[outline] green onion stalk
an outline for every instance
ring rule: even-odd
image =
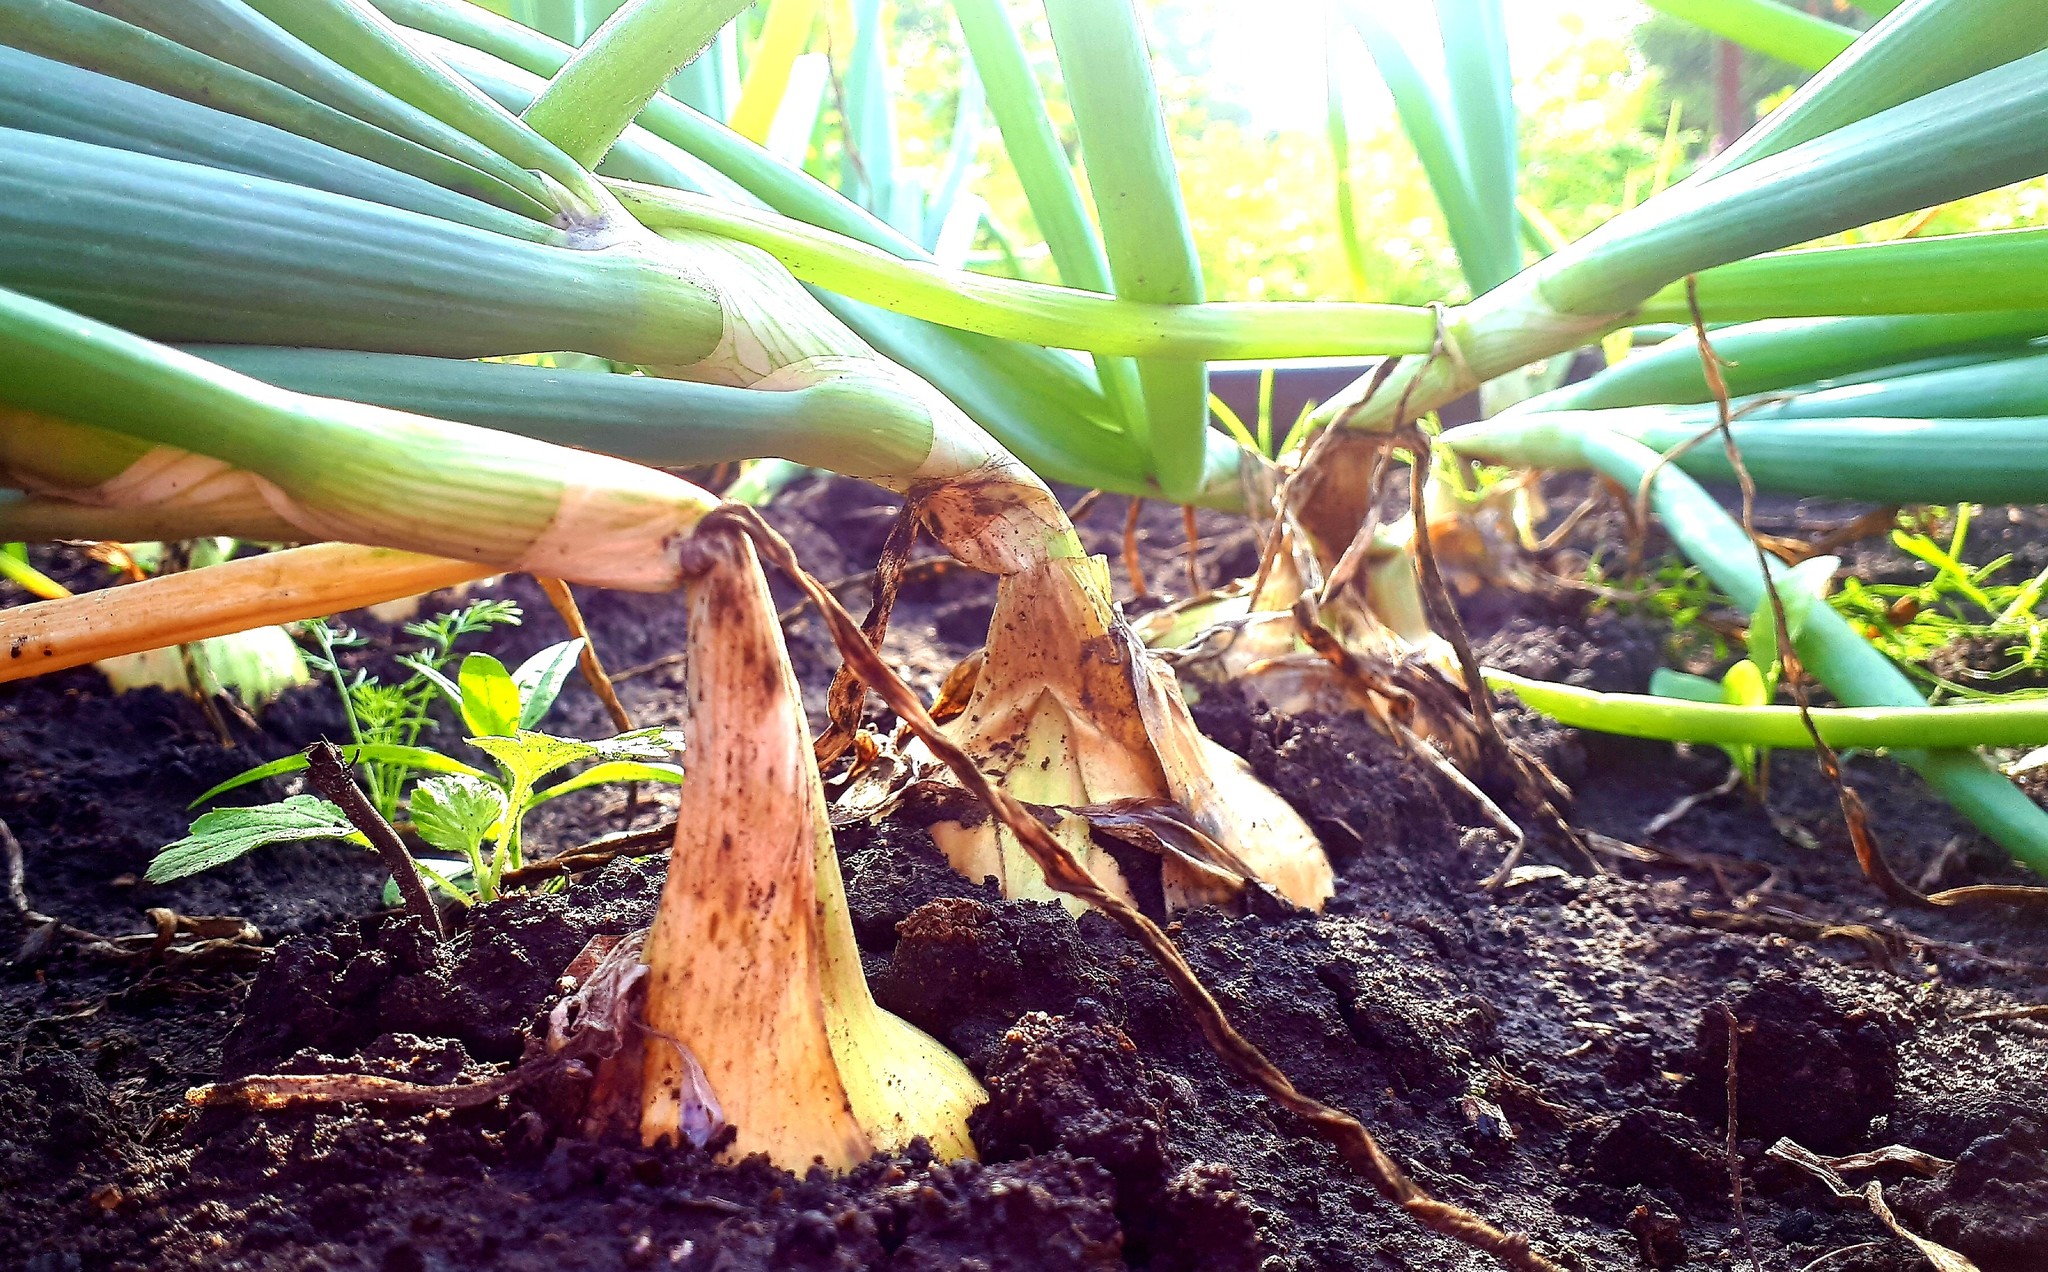
[[[1692,701],[1650,694],[1608,693],[1486,669],[1484,679],[1495,692],[1511,692],[1527,706],[1572,727],[1657,740],[1779,749],[1810,749],[1814,743],[1798,707],[1787,705],[1750,706]],[[1935,707],[1815,707],[1809,713],[1820,738],[1831,747],[1877,750],[2040,746],[2048,743],[2048,702],[2028,699],[2009,703],[1973,703]]]
[[[223,533],[286,542],[334,538],[615,587],[662,589],[729,572],[686,570],[692,530],[714,503],[688,483],[612,455],[251,379],[222,362],[332,392],[351,367],[408,367],[419,392],[471,392],[477,374],[535,381],[534,368],[425,368],[422,363],[572,350],[644,369],[701,409],[716,410],[715,389],[778,400],[678,434],[714,443],[699,459],[763,455],[744,428],[769,416],[800,441],[783,457],[852,469],[906,495],[935,536],[966,563],[1002,576],[992,646],[957,737],[975,759],[1035,802],[1068,805],[1170,799],[1189,809],[1218,860],[1166,867],[1168,895],[1205,896],[1219,877],[1263,877],[1303,905],[1330,893],[1330,867],[1302,820],[1196,732],[1170,674],[1137,644],[1051,491],[949,398],[863,341],[761,249],[697,226],[636,220],[586,167],[628,129],[651,69],[675,70],[618,48],[663,10],[679,21],[704,17],[704,3],[640,0],[573,54],[517,118],[370,7],[341,0],[182,0],[165,11],[191,16],[232,9],[241,25],[209,27],[206,53],[106,14],[25,0],[0,0],[0,42],[154,93],[139,119],[85,122],[31,93],[0,119],[0,313],[30,369],[0,391],[13,415],[0,516],[83,534],[113,522],[169,534]],[[252,8],[352,75],[362,98],[310,109],[315,82],[282,97],[253,69],[279,38],[245,19]],[[678,961],[709,934],[676,921],[657,932],[648,954],[648,1019],[672,1020]],[[501,169],[399,107],[447,125],[517,168],[525,203],[479,181]],[[816,1152],[841,1163],[859,1147],[836,1130],[774,1143],[794,1163]],[[216,94],[232,100],[246,151],[205,138]],[[962,849],[967,865],[990,860],[1014,890],[1040,888],[993,844]],[[757,1029],[733,1055],[781,1046],[766,1015],[739,1013]],[[774,1116],[714,1091],[732,1122],[764,1128]],[[603,383],[570,375],[545,395],[556,403]],[[1043,772],[1079,775],[1060,790],[1021,789]],[[721,1071],[710,1040],[691,1038],[705,1072]],[[655,1118],[641,1134],[662,1139],[684,1124]],[[205,345],[211,362],[162,343]]]
[[[2048,458],[2041,443],[2048,438],[2048,417],[1914,418],[1839,416],[1808,417],[1775,413],[1765,418],[1743,418],[1730,428],[1757,489],[1888,504],[1958,503],[2029,504],[2048,502]],[[1647,407],[1606,411],[1542,413],[1515,417],[1565,428],[1585,428],[1631,438],[1659,452],[1673,452],[1675,464],[1702,480],[1732,481],[1736,474],[1718,437],[1697,441],[1716,421]]]
[[[1439,352],[1405,360],[1367,400],[1368,378],[1321,406],[1317,419],[1381,431],[1397,425],[1396,412],[1425,413],[1493,378],[1642,319],[1687,316],[1674,286],[1695,273],[1707,321],[1813,314],[1937,315],[1961,329],[2035,302],[2018,278],[1997,278],[1988,303],[1978,304],[1969,281],[2037,250],[2034,234],[1960,236],[1826,251],[1761,254],[2038,175],[2048,168],[2048,36],[2036,11],[2008,38],[2000,26],[2012,3],[1960,8],[1926,0],[1903,6],[1832,64],[1828,90],[1796,98],[1759,126],[1765,139],[1743,145],[1739,159],[1665,191],[1446,316]],[[1911,93],[1926,81],[1895,72],[1900,62],[1919,56],[1940,64],[1942,82]],[[1944,24],[1915,19],[1936,7],[1950,14]],[[1827,280],[1825,303],[1814,304],[1816,272]],[[1986,309],[1983,315],[1951,314],[1956,309]]]
[[[1633,491],[1654,471],[1651,504],[1682,553],[1741,607],[1755,612],[1766,600],[1754,548],[1740,524],[1686,473],[1660,464],[1660,453],[1638,441],[1570,419],[1539,415],[1504,417],[1447,431],[1440,442],[1462,458],[1540,469],[1592,469]],[[2048,874],[2048,815],[1975,750],[1939,746],[1953,734],[1930,735],[1919,744],[1894,749],[1893,756],[1913,769],[1988,836],[2033,870]],[[1803,668],[1850,707],[1922,708],[1927,702],[1902,672],[1825,603],[1802,604],[1794,644]],[[1794,588],[1783,593],[1791,604]]]

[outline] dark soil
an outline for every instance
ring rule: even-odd
[[[0,1268],[326,1268],[1461,1269],[1488,1265],[1381,1203],[1305,1126],[1223,1072],[1148,959],[1102,919],[999,898],[946,868],[913,811],[839,837],[855,922],[877,1000],[955,1047],[992,1091],[973,1126],[981,1163],[880,1158],[843,1177],[576,1143],[549,1130],[558,1092],[537,1089],[464,1113],[192,1113],[183,1090],[225,1074],[353,1070],[439,1083],[516,1059],[586,940],[647,922],[661,860],[617,861],[567,888],[476,908],[440,947],[378,908],[379,871],[341,847],[278,848],[165,888],[136,882],[154,850],[183,831],[186,801],[224,776],[342,728],[324,688],[295,691],[223,749],[194,705],[165,693],[111,697],[90,670],[0,687],[0,815],[23,843],[29,906],[104,935],[143,931],[145,908],[248,918],[273,951],[257,960],[115,963],[0,913],[0,952],[27,947],[0,975]],[[1337,898],[1322,917],[1180,916],[1172,932],[1241,1028],[1311,1094],[1357,1113],[1427,1188],[1519,1230],[1568,1269],[1747,1266],[1724,1155],[1729,1010],[1737,1023],[1737,1133],[1750,1241],[1760,1268],[1796,1270],[1833,1251],[1829,1272],[1909,1272],[1921,1256],[1763,1152],[1780,1135],[1831,1155],[1899,1143],[1955,1162],[1935,1179],[1876,1171],[1902,1222],[1999,1272],[2048,1269],[2048,1022],[2011,1014],[2048,989],[2048,922],[2008,910],[1905,911],[1883,904],[1858,875],[1825,787],[1802,756],[1774,760],[1771,818],[1740,793],[1707,800],[1634,855],[1602,855],[1603,871],[1540,837],[1506,888],[1484,889],[1506,848],[1469,803],[1355,718],[1272,718],[1225,690],[1198,703],[1197,720],[1313,820],[1341,874]],[[1575,790],[1574,823],[1640,846],[1646,822],[1726,772],[1718,755],[1558,730],[1513,707],[1504,718]],[[1605,688],[1642,688],[1663,637],[1638,621],[1523,595],[1473,606],[1474,635],[1487,662]],[[1861,759],[1849,765],[1899,873],[1932,886],[2020,878],[1902,769]],[[591,593],[583,599],[601,651],[641,724],[673,723],[680,709],[680,609],[674,597]],[[915,566],[902,592],[889,652],[927,691],[984,633],[994,587],[963,569]],[[796,487],[771,512],[819,578],[856,576],[879,552],[893,509],[867,488],[836,480]],[[603,789],[553,803],[532,838],[550,849],[661,819],[664,796]],[[1144,515],[1149,582],[1185,594],[1178,510],[1153,506]],[[528,621],[485,642],[509,662],[563,634],[533,587],[511,580]],[[785,624],[814,711],[837,661],[813,613]],[[1252,541],[1225,518],[1204,518],[1206,578],[1249,572]],[[574,684],[548,727],[601,736],[602,711]],[[1104,499],[1083,529],[1114,555],[1123,502]],[[365,620],[376,659],[395,633]]]

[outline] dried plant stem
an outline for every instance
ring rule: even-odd
[[[1139,555],[1138,538],[1139,518],[1146,500],[1133,496],[1128,505],[1122,536],[1122,553],[1126,569],[1130,579],[1134,598],[1146,598],[1149,594]]]
[[[844,659],[975,796],[980,799],[1027,850],[1053,888],[1092,904],[1139,942],[1155,960],[1184,1003],[1210,1046],[1226,1066],[1309,1124],[1387,1200],[1403,1208],[1423,1226],[1488,1253],[1516,1272],[1556,1272],[1555,1265],[1532,1250],[1526,1236],[1502,1231],[1472,1212],[1430,1196],[1387,1154],[1357,1119],[1301,1093],[1263,1053],[1237,1032],[1170,939],[1132,905],[1106,890],[1027,808],[993,785],[930,717],[919,699],[869,646],[855,622],[828,591],[801,568],[787,542],[750,508],[727,505],[706,518],[696,533],[738,532],[752,539],[761,556],[778,567],[816,602]]]
[[[338,748],[323,740],[308,748],[308,781],[320,795],[339,807],[353,826],[364,835],[390,872],[405,903],[406,911],[416,917],[437,940],[445,935],[438,910],[396,830],[377,811],[355,783]]]
[[[1698,301],[1696,276],[1687,276],[1686,290],[1703,372],[1717,408],[1717,426],[1728,461],[1737,478],[1741,496],[1741,524],[1755,555],[1760,578],[1772,615],[1785,683],[1790,689],[1813,746],[1821,772],[1834,788],[1855,853],[1865,875],[1888,899],[1896,903],[1923,904],[1924,897],[1897,877],[1882,854],[1860,796],[1846,783],[1835,751],[1823,740],[1811,713],[1811,704],[1791,636],[1783,599],[1775,580],[1768,555],[1757,537],[1754,524],[1755,485],[1732,432],[1730,396],[1719,357],[1713,349]]]
[[[1762,1272],[1747,1226],[1738,1139],[1738,1100],[1739,1078],[1738,1061],[1740,1038],[1738,1021],[1732,1010],[1724,1003],[1716,1005],[1725,1022],[1727,1049],[1725,1069],[1725,1098],[1727,1110],[1726,1135],[1724,1151],[1729,1173],[1731,1197],[1735,1226],[1754,1272]]]
[[[634,722],[618,696],[614,684],[596,652],[594,642],[569,585],[559,578],[535,576],[535,580],[565,623],[571,635],[585,641],[578,660],[581,674],[605,707],[617,731],[623,733],[633,731]]]

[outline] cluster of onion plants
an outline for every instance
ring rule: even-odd
[[[1128,0],[1044,0],[1089,192],[1068,161],[1008,10],[996,0],[955,3],[975,75],[1060,272],[1057,287],[964,272],[904,230],[678,98],[722,95],[716,59],[745,0],[630,0],[573,46],[462,0],[0,0],[0,473],[0,540],[240,538],[302,547],[5,613],[6,678],[325,613],[512,570],[591,586],[684,592],[691,610],[685,801],[658,919],[579,997],[579,1032],[599,1068],[592,1130],[691,1142],[842,1166],[920,1135],[961,1154],[979,1089],[956,1057],[874,1005],[859,970],[813,749],[746,519],[667,469],[767,457],[881,483],[958,559],[1001,579],[991,639],[966,708],[931,744],[965,785],[1001,808],[1051,806],[1055,827],[970,817],[940,837],[957,863],[1026,897],[1057,890],[1126,913],[1129,887],[1089,845],[1092,808],[1168,807],[1184,830],[1161,864],[1163,895],[1180,905],[1259,886],[1311,908],[1331,893],[1331,869],[1302,819],[1193,728],[1175,672],[1123,620],[1047,480],[1249,512],[1281,523],[1259,576],[1153,633],[1214,638],[1270,670],[1429,653],[1473,709],[1379,715],[1438,759],[1470,760],[1485,690],[1437,641],[1445,615],[1414,584],[1435,537],[1372,524],[1373,482],[1396,443],[1419,455],[1416,419],[1452,398],[1628,326],[1705,314],[1738,393],[1771,393],[1920,358],[2016,356],[2048,323],[2030,304],[2046,241],[2032,231],[1818,250],[1784,248],[2048,171],[2048,17],[2021,0],[1909,0],[1841,52],[1807,89],[1695,176],[1527,268],[1497,215],[1466,306],[1206,302],[1135,4]],[[1707,394],[1696,350],[1679,343],[1435,441],[1457,455],[1643,479]],[[1319,410],[1314,438],[1283,481],[1207,421],[1208,360],[1383,354],[1382,370]],[[1950,720],[1902,755],[2019,856],[2047,865],[2048,819],[1966,745],[2018,737],[2012,717],[1983,737]],[[1740,531],[1691,481],[1713,461],[1695,449],[1655,476],[1651,496],[1679,542],[1731,596],[1756,602],[1764,581]],[[1513,189],[1504,55],[1456,61],[1465,140],[1454,154],[1485,208]],[[1801,662],[1847,703],[1907,708],[1920,702],[1887,661],[1818,606],[1792,632]],[[1394,1201],[1522,1267],[1548,1266],[1523,1243],[1427,1199],[1349,1121],[1284,1087]],[[1884,431],[1853,416],[1797,416],[1798,396],[1745,426],[1795,439],[1756,447],[1760,483],[1816,481],[1814,455]],[[1947,463],[1880,462],[1929,500],[2014,491],[2014,467],[1935,440]],[[1937,438],[1952,414],[1983,438],[2021,412],[1949,410],[1926,365],[1876,377]],[[1214,1013],[1203,1027],[1244,1073],[1256,1055]],[[1468,0],[1475,33],[1499,35],[1498,0]],[[859,725],[855,694],[835,696],[834,730]],[[774,6],[760,36],[791,48]]]

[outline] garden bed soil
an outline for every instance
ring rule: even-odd
[[[1488,1264],[1387,1206],[1301,1123],[1223,1072],[1144,953],[1101,918],[1003,899],[947,869],[914,810],[838,838],[854,919],[877,1000],[957,1049],[992,1092],[973,1124],[980,1163],[878,1158],[843,1176],[580,1143],[556,1135],[545,1090],[458,1112],[190,1110],[187,1087],[247,1072],[349,1070],[441,1083],[516,1059],[586,941],[649,921],[661,859],[618,860],[562,891],[479,906],[438,949],[378,905],[380,875],[367,855],[337,846],[283,847],[166,887],[137,882],[152,852],[184,830],[186,801],[224,776],[343,728],[325,688],[296,690],[224,749],[194,704],[161,691],[111,697],[89,669],[0,688],[0,815],[22,842],[27,905],[91,933],[147,931],[146,909],[242,917],[261,931],[263,948],[123,963],[81,952],[78,941],[1,916],[0,1035],[0,1269],[1098,1269],[1464,1269]],[[2048,1269],[2048,1021],[2013,1013],[2048,994],[2048,921],[2007,908],[1933,911],[1889,907],[1861,879],[1809,757],[1779,754],[1771,768],[1774,821],[1738,793],[1709,799],[1655,838],[1644,824],[1726,772],[1719,756],[1560,730],[1511,707],[1506,722],[1575,790],[1574,823],[1604,835],[1603,872],[1540,836],[1507,887],[1483,888],[1507,848],[1472,805],[1353,717],[1274,718],[1225,689],[1196,704],[1196,719],[1309,816],[1336,860],[1339,892],[1324,916],[1180,915],[1171,932],[1240,1028],[1310,1094],[1356,1113],[1427,1189],[1524,1233],[1566,1269],[1746,1266],[1795,1270],[1831,1253],[1830,1272],[1907,1272],[1927,1264],[1869,1215],[1763,1155],[1781,1135],[1827,1155],[1901,1144],[1955,1162],[1932,1180],[1889,1166],[1874,1173],[1901,1222],[1999,1272]],[[1642,689],[1663,633],[1579,600],[1486,596],[1468,614],[1486,661],[1606,689]],[[1928,887],[2020,877],[1901,768],[1861,758],[1848,766],[1899,873]],[[642,725],[682,715],[679,598],[590,592],[583,600],[599,647]],[[926,691],[984,635],[994,586],[958,567],[917,565],[902,590],[888,651]],[[856,575],[877,556],[894,508],[866,486],[815,480],[793,489],[769,514],[821,579]],[[549,804],[528,839],[557,847],[661,821],[673,797],[608,789]],[[1178,510],[1152,506],[1142,519],[1152,587],[1185,594]],[[1726,1008],[1737,1022],[1737,1117],[1747,1236],[1735,1227],[1725,1146]],[[512,579],[528,619],[484,642],[508,662],[563,635],[534,587]],[[785,624],[813,711],[837,662],[815,614]],[[1206,578],[1248,573],[1256,550],[1242,526],[1204,516]],[[578,684],[548,727],[602,736],[605,716]],[[1116,553],[1124,503],[1105,498],[1082,527],[1096,549]],[[374,659],[395,633],[366,619]]]

